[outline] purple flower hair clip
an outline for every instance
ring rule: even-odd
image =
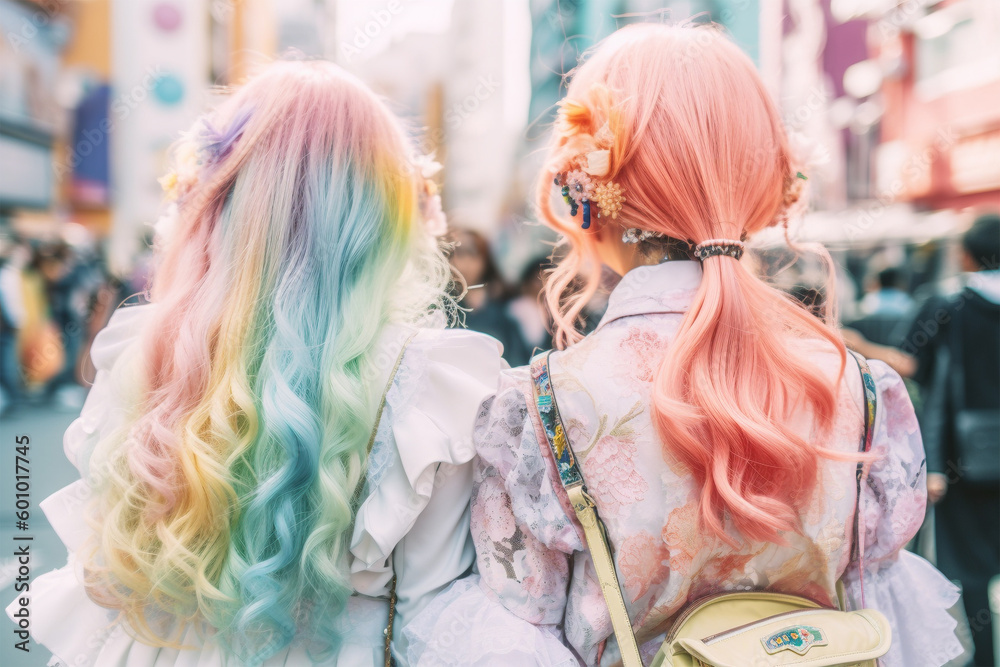
[[[237,111],[225,130],[216,129],[207,119],[203,121],[199,137],[200,147],[199,151],[201,159],[204,165],[215,164],[226,158],[231,152],[236,142],[242,135],[252,115],[253,110],[249,107],[245,107]]]

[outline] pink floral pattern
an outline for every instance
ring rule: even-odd
[[[695,558],[702,546],[702,535],[699,525],[699,518],[698,503],[690,502],[682,506],[671,510],[666,523],[662,530],[662,539],[669,549],[669,562],[671,570],[683,575],[688,573]]]
[[[637,326],[630,326],[624,338],[621,342],[619,348],[625,357],[635,360],[637,377],[640,381],[649,382],[653,380],[658,360],[662,357],[662,353],[665,342],[656,332],[648,328],[641,328]]]
[[[511,510],[510,504],[501,485],[494,479],[478,486],[479,501],[472,507],[472,521],[476,523],[493,543],[501,543],[512,540],[516,530],[515,518]]]
[[[583,462],[586,478],[601,482],[589,487],[603,514],[617,515],[625,508],[640,502],[648,489],[648,485],[642,476],[636,471],[634,459],[636,445],[633,437],[608,435],[599,439]]]
[[[669,548],[650,533],[642,531],[625,539],[618,553],[618,564],[624,580],[624,586],[629,595],[631,602],[635,602],[645,594],[652,582],[661,580],[669,572]]]

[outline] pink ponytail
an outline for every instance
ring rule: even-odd
[[[555,214],[550,203],[554,173],[577,133],[596,133],[606,122],[614,140],[609,177],[625,189],[626,203],[617,220],[599,220],[596,233],[621,234],[621,227],[638,227],[696,243],[715,237],[738,239],[777,223],[798,194],[786,136],[777,112],[750,59],[712,27],[681,28],[650,24],[629,26],[608,37],[574,75],[568,94],[573,114],[563,113],[548,169],[538,187],[537,202],[541,218],[563,234],[569,251],[547,278],[546,297],[556,323],[556,346],[563,347],[580,338],[574,323],[598,285],[595,229],[583,231],[577,219]],[[726,529],[726,518],[744,538],[782,542],[781,531],[798,530],[798,507],[817,483],[818,457],[846,458],[804,440],[790,424],[794,415],[807,414],[820,431],[832,423],[847,352],[837,331],[764,282],[731,257],[717,256],[704,260],[702,283],[653,381],[651,412],[667,457],[685,466],[700,486],[702,524],[731,544],[737,541]],[[806,346],[839,355],[839,374],[835,380],[810,362]],[[575,285],[580,275],[587,276],[582,289]]]

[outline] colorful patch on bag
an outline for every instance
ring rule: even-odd
[[[773,654],[786,649],[791,650],[800,655],[804,655],[812,646],[823,646],[829,644],[821,630],[812,626],[799,625],[786,628],[760,639],[768,654]]]

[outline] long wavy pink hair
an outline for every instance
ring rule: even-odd
[[[776,223],[797,195],[796,171],[780,117],[750,59],[715,27],[685,28],[650,24],[625,27],[604,40],[573,74],[545,171],[538,186],[537,205],[543,220],[564,235],[567,253],[547,278],[545,297],[555,319],[558,348],[580,339],[574,324],[597,288],[599,263],[594,232],[603,226],[638,227],[697,243],[713,238],[739,239]],[[702,524],[732,545],[736,541],[725,529],[727,516],[742,536],[754,541],[783,542],[781,532],[799,529],[797,508],[817,484],[818,457],[847,458],[806,441],[790,425],[792,414],[806,409],[822,429],[832,422],[847,352],[837,331],[812,315],[785,294],[763,282],[741,261],[718,255],[704,260],[702,282],[672,344],[668,348],[653,381],[651,413],[667,455],[685,465],[700,486]],[[552,178],[580,138],[598,134],[605,123],[613,138],[609,178],[622,186],[627,201],[617,220],[599,219],[589,232],[581,229],[580,220],[552,210]],[[840,354],[840,370],[836,383],[805,356],[790,352],[810,339]]]

